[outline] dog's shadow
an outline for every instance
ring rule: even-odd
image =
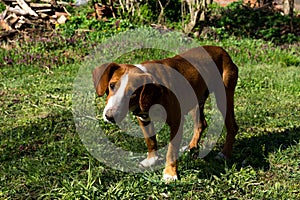
[[[183,170],[199,170],[199,168],[203,168],[199,178],[206,178],[211,175],[218,175],[225,172],[225,168],[231,168],[234,164],[236,169],[241,169],[239,168],[250,166],[256,169],[268,170],[270,167],[269,154],[277,152],[280,148],[281,151],[286,149],[298,143],[300,139],[300,127],[296,127],[294,128],[288,129],[282,132],[265,132],[263,135],[255,136],[248,138],[237,139],[234,146],[234,150],[231,159],[224,161],[216,160],[215,157],[220,149],[222,144],[220,144],[205,157],[199,160],[194,158],[194,152],[188,152],[180,159]]]

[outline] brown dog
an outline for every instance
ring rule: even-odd
[[[238,69],[226,51],[220,47],[212,46],[204,46],[195,48],[174,57],[160,60],[147,61],[137,65],[109,63],[93,69],[93,80],[96,91],[99,96],[107,95],[107,102],[103,112],[103,116],[104,120],[112,123],[123,121],[129,109],[136,115],[143,133],[148,149],[148,155],[146,159],[140,163],[143,167],[149,167],[155,165],[158,160],[157,150],[157,144],[154,127],[152,122],[157,117],[151,114],[151,107],[158,104],[164,108],[165,112],[155,112],[164,116],[166,122],[170,128],[170,141],[166,158],[163,180],[174,180],[178,179],[177,172],[177,164],[176,160],[178,155],[180,143],[182,136],[184,115],[193,109],[194,127],[194,135],[188,147],[190,149],[197,148],[202,133],[207,126],[203,111],[205,101],[210,93],[214,91],[216,98],[218,107],[225,118],[225,122],[227,133],[225,144],[223,150],[218,155],[224,158],[229,158],[232,152],[234,140],[238,130],[234,114],[234,92],[238,77]]]

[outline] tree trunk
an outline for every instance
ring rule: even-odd
[[[165,5],[164,6],[160,0],[158,0],[158,3],[160,7],[160,12],[158,18],[158,24],[162,24],[164,21],[164,9],[169,5],[170,1],[170,0],[167,1]]]
[[[192,31],[199,20],[201,21],[205,21],[205,12],[207,8],[208,5],[212,3],[212,0],[182,0],[181,10],[182,16],[182,25],[184,32],[188,34],[189,33]]]
[[[119,3],[122,10],[122,13],[126,13],[132,16],[134,16],[136,11],[137,8],[137,10],[139,15],[139,9],[140,1],[138,0],[119,0]]]
[[[292,33],[294,30],[293,25],[294,9],[294,0],[284,0],[283,6],[283,10],[285,15],[289,15],[290,17],[290,27]]]

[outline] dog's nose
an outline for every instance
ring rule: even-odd
[[[110,110],[108,110],[105,114],[105,116],[106,120],[112,123],[115,123],[115,118],[114,120],[113,112]]]
[[[113,116],[111,116],[105,115],[106,118],[109,122],[114,123],[115,123],[115,120]]]

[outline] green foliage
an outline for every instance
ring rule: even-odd
[[[167,20],[167,22],[171,23],[174,22],[181,22],[181,5],[182,1],[180,0],[174,0],[176,1],[171,1],[169,5],[166,7],[165,12],[165,16]]]
[[[91,5],[87,4],[88,5],[81,6],[73,10],[72,16],[70,18],[66,23],[62,25],[58,25],[56,28],[69,38],[74,35],[78,32],[86,32],[85,34],[89,35],[97,40],[98,39],[102,39],[116,33],[124,31],[135,27],[132,22],[127,19],[119,19],[109,18],[106,20],[98,20],[94,17],[92,15],[94,11]]]
[[[66,24],[58,26],[58,30],[61,30],[63,34],[64,34],[69,37],[74,35],[77,31],[87,32],[86,34],[93,38],[100,39],[104,39],[104,38],[112,36],[112,35],[135,27],[129,20],[125,19],[118,19],[110,18],[106,21],[97,20],[93,18],[92,19],[88,19],[84,14],[76,16],[72,16],[69,21],[68,20]]]
[[[283,16],[279,13],[269,9],[253,9],[242,5],[242,2],[235,2],[224,8],[216,4],[211,4],[207,12],[208,20],[203,23],[198,23],[194,30],[202,32],[203,28],[210,29],[208,36],[210,38],[216,38],[220,39],[235,36],[239,38],[247,38],[263,39],[267,41],[271,41],[276,44],[292,43],[299,41],[300,23],[300,18],[294,18],[293,22],[294,30],[290,30],[291,19],[287,16]],[[71,10],[72,15],[66,24],[57,26],[57,29],[62,31],[69,37],[80,31],[85,31],[92,37],[98,38],[101,37],[108,37],[115,33],[138,27],[145,24],[157,23],[160,7],[156,1],[147,1],[147,4],[143,3],[139,4],[134,13],[122,12],[120,7],[116,7],[117,11],[117,19],[109,18],[106,20],[97,20],[92,15],[94,11],[91,3]],[[167,27],[174,28],[182,31],[181,1],[171,1],[164,11],[164,22]],[[162,1],[164,6],[166,2]]]
[[[6,8],[5,4],[2,2],[0,2],[0,13],[2,13]]]
[[[122,12],[121,7],[116,6],[117,9],[120,16],[124,19],[129,19],[131,22],[141,24],[157,24],[159,15],[161,10],[161,8],[158,2],[154,0],[149,0],[145,1],[142,1],[136,6],[134,14],[132,13]],[[166,7],[166,5],[168,1],[164,0],[160,1],[165,8],[164,9],[164,22],[167,22],[168,24],[179,23],[181,20],[181,1],[175,0],[177,1],[170,1]]]
[[[135,16],[133,16],[133,21],[140,23],[146,23],[148,24],[154,22],[157,18],[158,14],[153,11],[156,10],[151,8],[151,5],[147,4],[144,4],[142,5],[141,5],[140,9],[140,13]]]
[[[260,38],[266,40],[271,41],[277,44],[290,43],[299,41],[300,22],[300,18],[294,18],[293,25],[295,30],[292,32],[290,28],[291,20],[289,16],[285,16],[268,8],[264,9],[255,9],[248,7],[244,6],[242,2],[235,2],[230,4],[224,8],[217,7],[211,6],[211,18],[208,23],[208,26],[214,27],[217,34],[222,38],[227,38],[232,35],[243,37]]]

